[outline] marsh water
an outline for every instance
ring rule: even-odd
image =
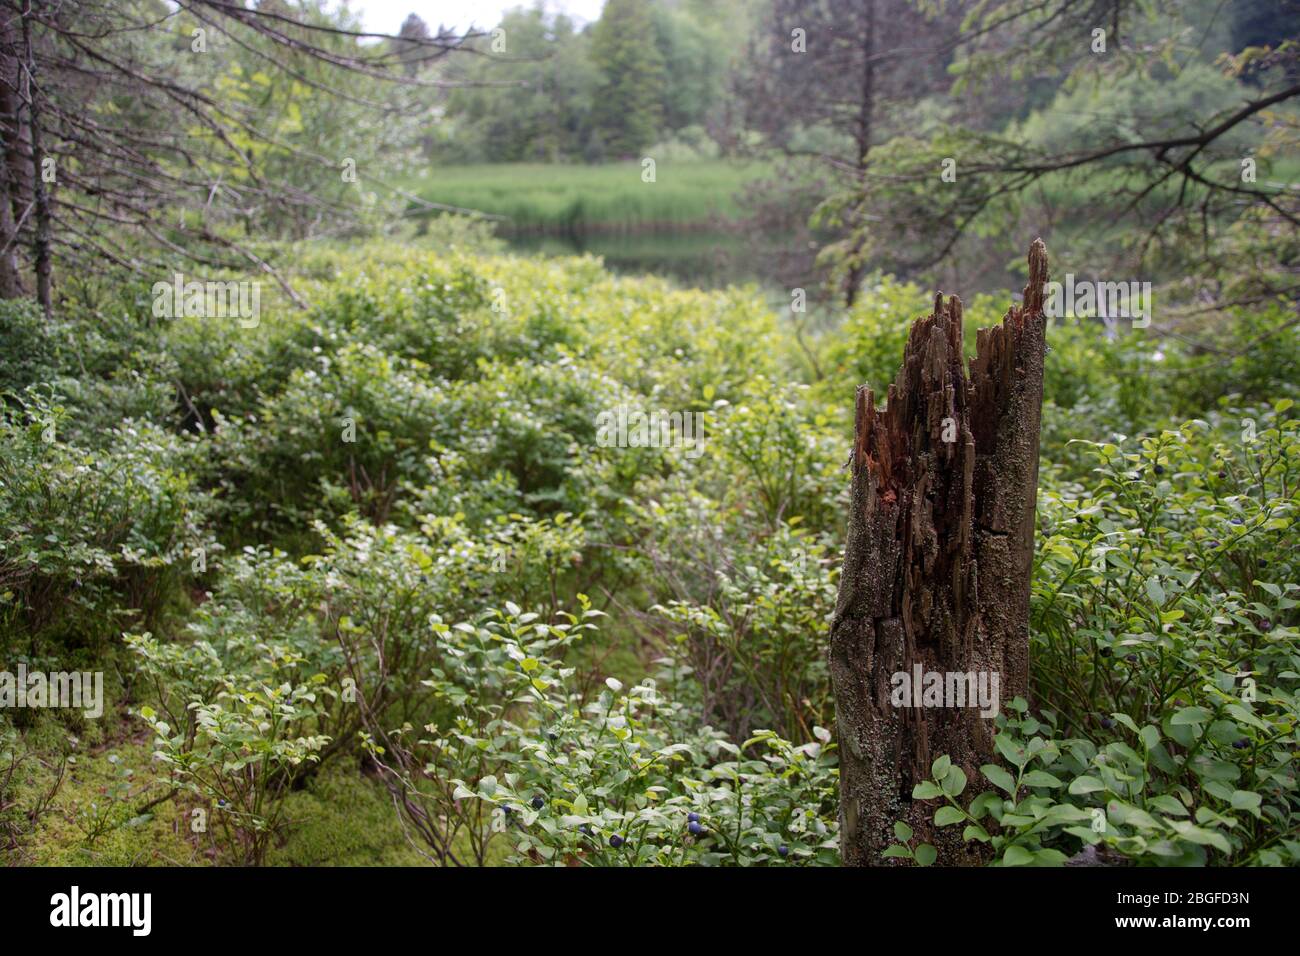
[[[523,253],[556,256],[591,254],[601,256],[609,270],[622,275],[655,275],[669,278],[681,286],[710,289],[753,282],[761,286],[773,283],[763,267],[766,257],[756,251],[755,236],[732,231],[692,229],[688,230],[633,233],[570,233],[561,235],[507,234],[502,235],[513,249]],[[778,236],[757,237],[764,244],[780,242]]]

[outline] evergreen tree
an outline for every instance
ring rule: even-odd
[[[661,126],[664,67],[662,56],[656,44],[654,24],[643,0],[608,0],[592,35],[592,58],[601,76],[591,108],[595,128],[614,156],[631,156],[655,141]]]

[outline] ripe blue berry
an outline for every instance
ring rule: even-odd
[[[534,810],[541,810],[545,804],[545,799],[539,795],[533,797],[531,803]]]
[[[1163,475],[1165,471],[1164,465],[1157,464],[1154,468],[1155,475]]]
[[[624,845],[624,838],[617,834],[613,834],[609,839],[610,846],[617,849]]]
[[[1243,738],[1235,741],[1232,745],[1235,749],[1247,749],[1250,745],[1249,740]]]
[[[789,850],[787,846],[783,844],[778,847],[778,854],[782,857],[788,856]]]
[[[699,835],[703,832],[703,828],[699,822],[695,821],[691,821],[688,825],[688,831],[693,835]]]
[[[687,818],[688,822],[694,823],[698,822],[700,818],[698,813],[694,812],[689,812]]]
[[[1103,718],[1100,722],[1102,728],[1108,730],[1114,727],[1114,721],[1109,718]]]

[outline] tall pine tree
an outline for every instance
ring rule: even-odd
[[[656,45],[654,24],[643,0],[608,0],[592,35],[592,58],[601,75],[592,106],[594,124],[609,153],[615,156],[633,156],[656,140],[661,127],[664,66],[662,57]]]

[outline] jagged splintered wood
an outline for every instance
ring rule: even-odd
[[[959,298],[936,295],[934,313],[913,322],[900,371],[881,410],[870,388],[857,390],[851,502],[843,570],[830,640],[830,667],[837,712],[841,765],[841,844],[843,861],[851,866],[888,863],[880,854],[896,840],[892,828],[899,819],[939,850],[939,864],[958,865],[984,863],[983,845],[962,841],[962,826],[934,827],[935,802],[912,801],[913,785],[928,778],[933,760],[946,753],[970,780],[962,803],[988,787],[978,767],[993,760],[994,721],[977,707],[911,707],[894,705],[894,674],[967,673],[997,675],[1000,703],[1026,694],[1028,673],[1028,609],[1033,547],[1045,339],[1043,290],[1049,274],[1045,246],[1036,239],[1029,250],[1029,280],[1020,306],[1012,306],[999,326],[980,330],[968,374],[963,361],[962,308]]]

